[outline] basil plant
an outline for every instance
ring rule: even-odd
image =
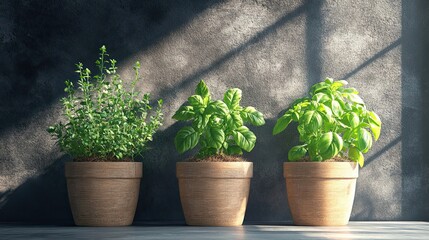
[[[196,157],[201,158],[220,154],[233,155],[241,155],[243,150],[249,152],[254,148],[256,141],[256,137],[254,133],[247,128],[244,124],[249,123],[255,126],[260,126],[265,124],[264,115],[253,107],[243,107],[239,105],[242,97],[242,91],[237,88],[233,88],[226,91],[223,100],[212,100],[209,90],[204,81],[200,81],[193,95],[188,98],[188,105],[181,106],[174,115],[173,119],[184,121],[189,121],[191,124],[179,130],[174,140],[175,146],[179,153],[183,153],[194,148],[199,145],[200,149]]]
[[[379,139],[381,128],[381,120],[375,112],[368,110],[363,100],[359,97],[358,92],[355,88],[346,88],[347,82],[343,80],[335,81],[329,78],[324,81],[313,85],[310,90],[310,96],[296,100],[283,116],[278,119],[273,130],[274,135],[278,134],[287,128],[291,122],[298,122],[299,139],[302,144],[292,147],[288,154],[289,161],[296,161],[302,159],[308,154],[312,161],[323,161],[338,156],[342,158],[347,158],[353,161],[358,162],[361,167],[364,165],[364,158],[363,154],[370,150],[374,141]]]

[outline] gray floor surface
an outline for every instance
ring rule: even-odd
[[[383,239],[405,239],[409,240],[414,239],[429,239],[429,222],[350,222],[348,226],[338,227],[311,227],[284,225],[246,225],[238,227],[202,227],[180,226],[141,226],[119,227],[83,227],[67,226],[15,225],[7,224],[0,225],[0,239],[56,239],[60,240],[71,239],[155,239],[161,240],[174,239],[176,240],[181,239],[191,240],[226,239],[230,240],[237,239],[268,239],[272,240],[281,239],[336,239],[340,240],[357,239],[370,239],[374,240]]]

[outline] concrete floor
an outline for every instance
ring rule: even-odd
[[[415,239],[429,240],[429,222],[351,222],[348,226],[340,227],[311,227],[295,226],[273,225],[247,225],[239,227],[201,227],[179,226],[137,226],[110,228],[75,227],[69,226],[46,226],[0,225],[0,239],[58,239],[62,240],[71,239],[157,239],[163,240],[170,239],[178,240],[183,239],[189,240],[226,239],[230,240],[237,239],[268,239],[272,240],[281,239],[337,239],[341,240],[356,239],[369,239],[373,240],[384,239],[404,239],[408,240]]]

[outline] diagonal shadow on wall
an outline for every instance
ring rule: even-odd
[[[0,192],[0,222],[21,222],[39,224],[43,223],[58,224],[65,224],[69,225],[73,223],[67,195],[66,181],[64,175],[64,163],[68,157],[62,157],[42,171],[40,175],[32,177],[28,179],[16,189]]]
[[[64,80],[68,79],[75,80],[74,64],[80,61],[87,65],[92,65],[92,59],[96,59],[99,47],[105,43],[108,47],[110,53],[120,62],[136,52],[142,51],[157,43],[174,31],[189,22],[197,15],[220,2],[219,0],[204,1],[190,0],[172,1],[168,0],[154,1],[59,1],[48,0],[40,1],[13,1],[7,0],[0,3],[0,77],[0,134],[10,127],[26,123],[27,119],[46,108],[63,96]]]
[[[249,49],[252,45],[256,44],[269,36],[274,33],[281,28],[290,21],[302,14],[306,12],[311,7],[308,0],[306,2],[297,8],[290,12],[286,13],[272,24],[266,27],[261,31],[257,33],[248,40],[237,47],[232,49],[226,53],[221,57],[217,59],[207,66],[202,68],[190,75],[182,79],[176,84],[164,88],[160,91],[159,96],[163,98],[174,93],[173,89],[185,89],[192,84],[194,84],[199,80],[206,74],[216,69],[217,69],[230,60],[236,57],[241,53]]]
[[[386,47],[375,54],[370,58],[366,61],[357,67],[353,70],[346,74],[341,78],[345,80],[351,77],[368,66],[374,62],[378,59],[382,57],[392,50],[401,45],[401,37],[390,44]]]

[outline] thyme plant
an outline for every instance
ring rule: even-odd
[[[106,46],[101,46],[99,57],[95,63],[98,69],[98,74],[91,76],[91,71],[80,63],[76,65],[79,76],[77,93],[72,81],[65,81],[67,96],[61,99],[65,122],[60,122],[47,129],[56,140],[61,150],[79,159],[97,158],[96,159],[120,160],[124,158],[133,158],[147,149],[147,142],[152,140],[153,135],[162,124],[163,116],[161,109],[162,105],[162,99],[158,100],[156,109],[151,115],[150,93],[142,95],[134,89],[140,78],[139,73],[140,65],[137,61],[134,66],[134,78],[131,83],[130,90],[126,90],[122,79],[117,72],[116,60],[107,58]]]

